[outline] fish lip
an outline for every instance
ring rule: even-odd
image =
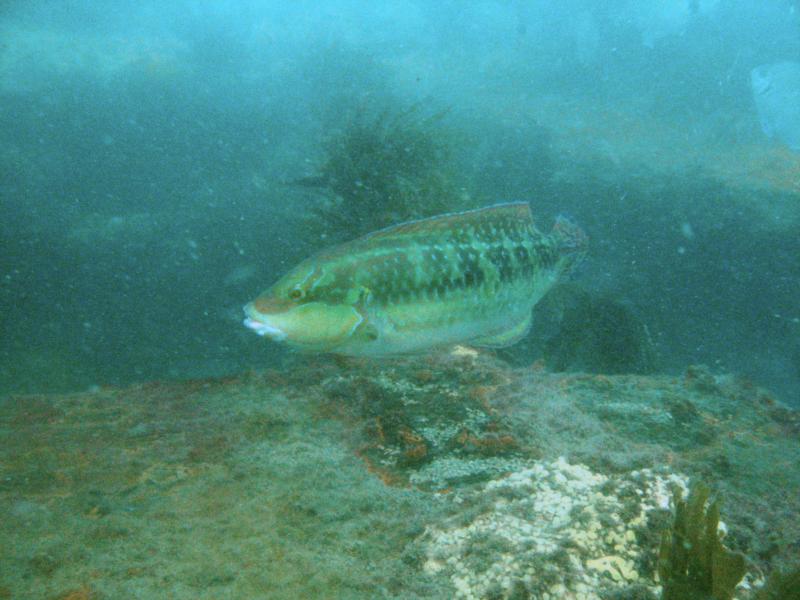
[[[244,325],[262,337],[266,336],[274,340],[279,341],[283,340],[287,337],[286,333],[279,329],[261,321],[248,317],[243,320]]]
[[[254,311],[252,304],[248,304],[243,308],[246,316],[243,322],[244,326],[252,330],[260,336],[266,336],[274,340],[279,341],[286,339],[287,335],[284,331],[268,322],[265,316],[259,314],[255,316],[253,315]]]

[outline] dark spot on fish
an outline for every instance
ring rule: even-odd
[[[538,243],[533,250],[533,257],[537,263],[546,268],[550,268],[554,266],[558,260],[559,256],[555,248],[545,243]]]
[[[487,256],[497,270],[501,282],[505,283],[511,281],[514,275],[511,257],[507,249],[501,246],[497,246],[487,251]]]
[[[521,273],[523,277],[529,278],[533,276],[534,272],[534,265],[531,261],[527,261],[522,265],[521,269]]]
[[[477,253],[465,253],[461,258],[459,269],[463,274],[464,284],[467,288],[475,285],[480,285],[484,278],[484,275],[480,267],[479,257],[478,257]]]

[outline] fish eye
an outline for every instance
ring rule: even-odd
[[[299,288],[294,288],[288,293],[289,298],[293,300],[297,300],[301,299],[304,295],[303,291]]]

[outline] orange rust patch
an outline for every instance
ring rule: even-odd
[[[418,463],[424,460],[427,456],[428,452],[427,445],[423,443],[411,446],[404,451],[403,455],[406,463]]]
[[[381,416],[376,416],[374,419],[374,431],[370,428],[367,430],[371,433],[376,437],[379,444],[385,444],[386,439],[385,431],[383,427]]]
[[[385,485],[393,487],[408,487],[408,482],[403,478],[390,472],[390,471],[375,464],[372,460],[366,453],[367,450],[376,447],[370,445],[362,448],[356,451],[356,455],[364,461],[368,472],[378,477]]]
[[[424,443],[424,439],[418,434],[414,432],[407,426],[403,426],[398,429],[398,434],[403,442],[407,444],[415,444]]]
[[[456,441],[467,449],[477,450],[480,454],[491,456],[519,450],[520,446],[514,437],[508,434],[498,436],[492,435],[484,437],[479,437],[471,433],[467,430],[463,429],[456,438]]]
[[[12,423],[16,426],[26,426],[42,424],[52,424],[58,422],[63,418],[64,414],[63,410],[55,406],[53,401],[44,396],[24,396],[11,396],[10,398],[14,405],[21,407],[14,415]]]
[[[90,600],[93,598],[93,594],[89,588],[85,586],[79,589],[70,591],[65,593],[64,595],[60,596],[61,600]]]
[[[415,380],[418,384],[425,384],[429,383],[434,380],[435,376],[434,372],[429,369],[419,369],[412,374],[412,375]]]
[[[398,434],[405,447],[403,451],[403,462],[406,466],[424,461],[428,454],[428,448],[424,438],[407,427],[404,426],[398,429]]]
[[[491,406],[490,401],[493,397],[496,391],[498,386],[494,385],[479,385],[471,388],[469,391],[469,396],[473,399],[481,403],[482,408],[488,412],[486,413],[492,413],[493,409]]]

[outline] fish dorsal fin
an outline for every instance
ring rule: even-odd
[[[494,205],[482,208],[459,212],[449,213],[390,226],[366,235],[361,239],[365,241],[380,241],[393,239],[399,237],[406,237],[459,229],[477,228],[478,226],[503,228],[508,225],[518,226],[533,226],[533,220],[530,205],[526,202],[515,202]]]

